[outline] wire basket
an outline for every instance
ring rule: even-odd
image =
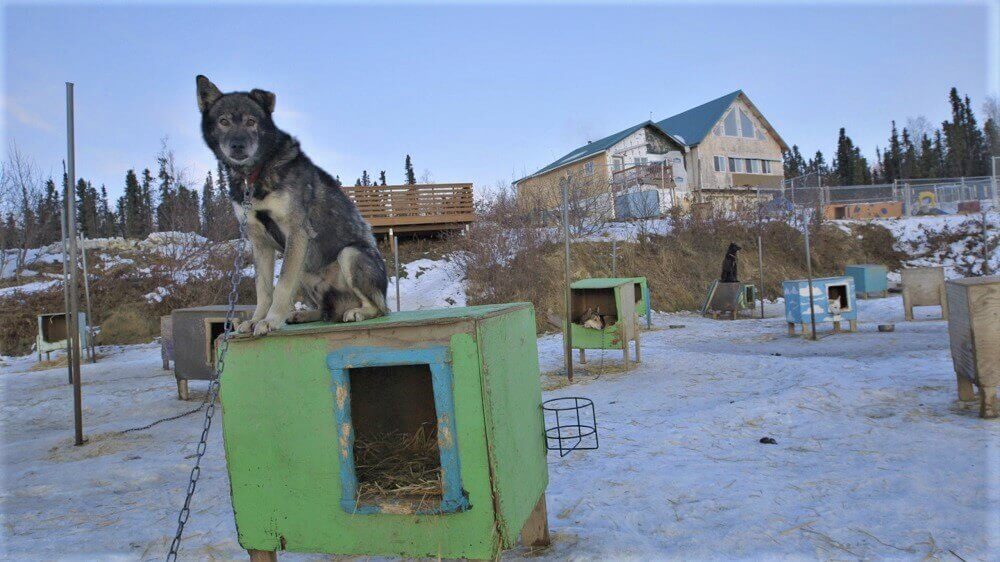
[[[546,449],[552,451],[558,451],[561,457],[566,455],[575,450],[595,450],[599,448],[595,410],[593,402],[589,399],[581,397],[565,397],[551,399],[543,402],[542,406],[546,424]]]

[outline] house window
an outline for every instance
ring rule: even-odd
[[[584,167],[584,171],[585,175],[590,176],[594,175],[595,166],[593,161],[589,161],[585,163]]]
[[[765,160],[761,160],[762,172],[765,174],[771,174],[771,161]]]
[[[622,167],[623,161],[622,157],[617,156],[612,158],[612,163],[613,171],[620,171]]]
[[[736,118],[735,111],[730,111],[726,116],[723,122],[725,135],[730,136],[738,136]]]
[[[755,128],[751,120],[741,108],[739,112],[741,126],[742,132],[742,136],[746,138],[755,138]]]
[[[731,157],[728,159],[729,163],[729,171],[733,173],[739,173],[743,172],[743,159],[734,158]]]
[[[748,173],[760,174],[761,170],[761,160],[757,159],[746,159],[746,169]]]
[[[639,166],[646,165],[648,161],[649,160],[645,157],[635,157],[634,160],[634,164],[635,166]]]
[[[748,159],[744,159],[745,164],[744,167],[744,171],[747,173],[753,173],[753,159],[746,158]]]
[[[714,156],[714,170],[717,172],[726,172],[726,161],[725,157],[721,156]]]

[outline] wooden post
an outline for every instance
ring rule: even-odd
[[[249,549],[248,552],[251,562],[277,562],[277,555],[276,551],[266,551]]]
[[[547,519],[546,495],[543,493],[538,502],[526,521],[524,526],[521,531],[521,541],[524,546],[531,547],[542,547],[549,546],[551,543]]]
[[[759,269],[760,289],[758,297],[760,301],[760,318],[764,319],[765,315],[764,308],[764,282],[763,259],[762,236],[758,235],[758,247]]]
[[[979,386],[980,408],[980,418],[996,418],[999,416],[996,391],[996,387],[985,385]]]
[[[397,313],[401,310],[400,306],[400,292],[399,285],[400,281],[399,272],[399,263],[398,240],[392,228],[389,228],[389,234],[392,245],[392,249],[394,257],[395,277],[395,286],[396,308]]]
[[[185,401],[189,399],[189,393],[188,380],[184,379],[177,379],[177,386],[178,396],[179,400]]]
[[[966,402],[976,400],[976,397],[973,382],[961,374],[956,375],[957,380],[958,396],[958,400]]]

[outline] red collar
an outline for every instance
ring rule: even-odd
[[[259,166],[259,167],[252,169],[248,176],[247,175],[247,180],[251,185],[255,185],[262,171],[263,166]]]

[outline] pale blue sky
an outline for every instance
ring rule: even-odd
[[[947,90],[953,85],[972,97],[977,112],[987,94],[996,93],[998,11],[995,2],[908,5],[848,2],[815,4],[740,4],[550,5],[439,6],[201,5],[90,6],[8,5],[4,11],[3,137],[14,138],[46,174],[58,175],[65,152],[64,81],[76,82],[77,173],[120,193],[126,168],[151,166],[165,135],[197,186],[215,161],[201,142],[193,76],[204,72],[225,91],[258,87],[277,92],[276,122],[301,140],[307,153],[330,172],[351,183],[363,170],[387,170],[390,182],[401,181],[404,154],[412,154],[418,174],[427,168],[436,182],[472,181],[483,187],[531,172],[579,145],[652,117],[658,120],[738,88],[743,88],[787,141],[809,154],[820,148],[830,158],[839,127],[844,126],[869,157],[886,141],[890,120],[925,114],[935,124],[948,117]]]

